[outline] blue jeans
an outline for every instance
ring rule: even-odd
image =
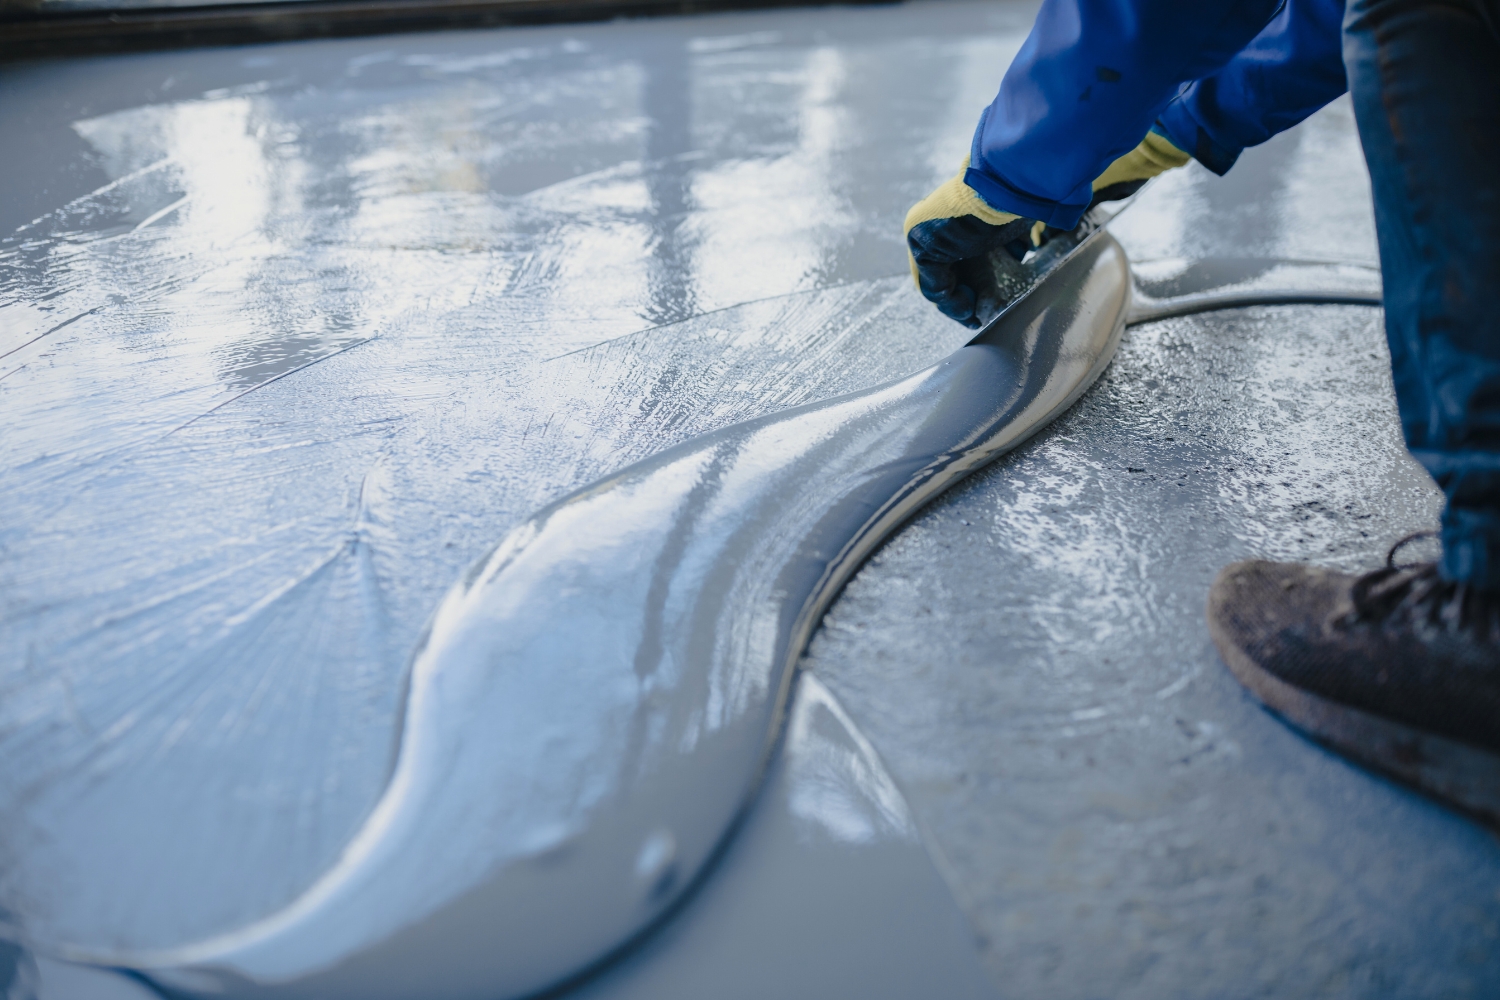
[[[1447,495],[1442,524],[1442,575],[1500,593],[1500,0],[1351,0],[1344,23],[1344,60],[1373,189],[1382,271],[1386,329],[1402,426],[1407,445]]]
[[[1445,492],[1442,574],[1487,590],[1500,591],[1500,200],[1500,2],[1490,0],[1350,0],[1346,11],[1341,0],[1290,0],[1258,37],[1217,72],[1186,87],[1161,115],[1161,124],[1171,139],[1216,173],[1226,172],[1242,150],[1288,128],[1343,92],[1347,75],[1373,188],[1387,331],[1400,416],[1407,446]]]

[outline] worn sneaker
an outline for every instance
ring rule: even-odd
[[[1360,576],[1305,565],[1247,561],[1228,566],[1215,580],[1208,599],[1209,630],[1225,662],[1244,685],[1288,722],[1342,754],[1398,777],[1493,824],[1500,825],[1500,598],[1441,578],[1434,563],[1398,568],[1394,548],[1385,569]]]

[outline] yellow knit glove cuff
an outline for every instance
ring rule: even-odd
[[[970,162],[966,155],[957,174],[939,186],[930,194],[911,208],[905,218],[904,231],[908,232],[915,226],[934,219],[951,218],[971,215],[993,225],[1002,225],[1015,220],[1020,216],[996,210],[983,201],[975,191],[962,180]]]
[[[963,181],[971,159],[966,156],[955,176],[944,182],[925,198],[909,209],[904,222],[904,233],[909,233],[912,228],[926,221],[972,215],[991,225],[1003,225],[1018,219],[1017,215],[996,210],[983,201],[975,191]],[[918,280],[918,269],[908,250],[909,262],[914,280]]]
[[[1097,191],[1118,183],[1152,178],[1167,170],[1185,165],[1192,158],[1189,154],[1181,150],[1163,136],[1155,132],[1150,132],[1137,147],[1114,161],[1092,184],[1092,190]]]

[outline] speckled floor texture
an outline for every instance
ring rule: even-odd
[[[1133,326],[1096,389],[1033,443],[942,498],[866,565],[828,615],[806,661],[848,707],[901,782],[961,901],[984,936],[991,969],[1011,995],[1048,998],[1275,997],[1486,997],[1500,992],[1500,849],[1493,834],[1302,739],[1260,708],[1227,673],[1209,639],[1202,610],[1213,573],[1232,560],[1254,556],[1374,569],[1396,538],[1435,525],[1441,497],[1401,447],[1379,310],[1339,306],[1283,306],[1224,311]],[[1257,256],[1374,262],[1375,246],[1352,115],[1344,101],[1246,156],[1224,180],[1196,167],[1163,180],[1112,227],[1134,258]]]
[[[162,948],[275,912],[329,865],[383,788],[409,651],[429,613],[466,565],[533,510],[635,460],[714,428],[903,375],[945,356],[968,339],[911,289],[899,232],[905,208],[953,171],[1033,13],[1031,3],[934,1],[870,8],[829,8],[103,57],[2,67],[0,154],[0,720],[0,918],[42,943]],[[1213,653],[1201,612],[1215,569],[1249,555],[1373,567],[1393,540],[1436,521],[1440,496],[1400,447],[1378,309],[1279,305],[1136,325],[1098,386],[1042,436],[933,505],[877,554],[834,605],[805,660],[883,757],[976,935],[1000,993],[1025,999],[1500,996],[1500,842],[1480,827],[1302,741],[1243,694]],[[1193,166],[1163,178],[1110,227],[1135,260],[1258,258],[1376,264],[1369,192],[1347,101],[1243,157],[1223,180]]]

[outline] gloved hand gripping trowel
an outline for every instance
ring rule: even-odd
[[[1088,234],[1120,210],[1152,178],[1168,169],[1184,165],[1191,158],[1154,129],[1136,148],[1117,159],[1092,182],[1094,197],[1077,228],[1064,231],[990,206],[965,180],[970,164],[966,157],[958,173],[909,210],[904,224],[913,276],[921,292],[945,314],[972,329],[982,328],[1040,276],[1016,265],[1061,233]]]

